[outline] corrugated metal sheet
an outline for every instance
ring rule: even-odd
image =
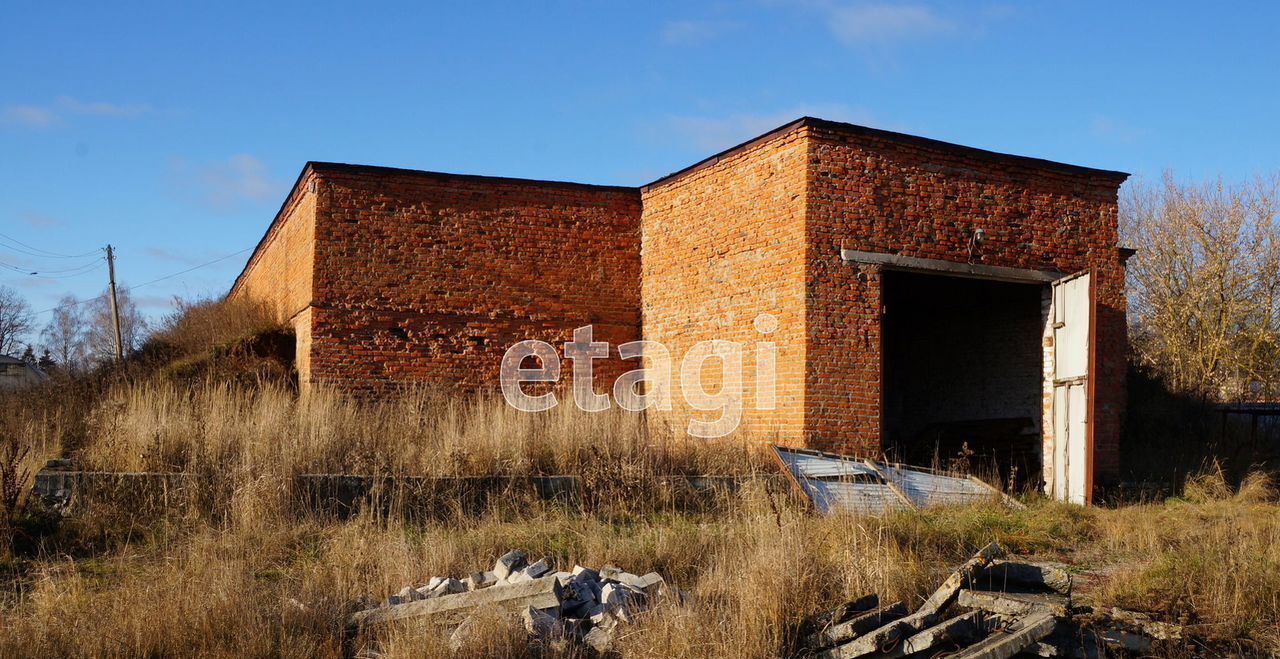
[[[975,479],[938,474],[930,471],[901,465],[894,465],[815,451],[774,446],[775,452],[784,467],[821,513],[828,514],[834,512],[852,512],[862,514],[879,514],[899,510],[938,506],[963,505],[1001,500],[1010,501],[993,488]]]

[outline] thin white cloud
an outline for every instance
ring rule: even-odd
[[[833,7],[828,14],[828,26],[838,39],[847,45],[865,45],[882,46],[954,33],[958,30],[957,24],[939,15],[931,8],[921,5],[887,4],[865,4],[846,7]]]
[[[237,154],[223,161],[208,163],[193,163],[180,159],[172,163],[171,171],[179,186],[211,209],[222,211],[232,210],[244,203],[261,202],[274,199],[282,194],[282,184],[270,175],[264,163],[249,154]]]
[[[100,116],[120,118],[131,118],[140,116],[151,112],[152,108],[145,104],[120,104],[102,101],[86,102],[67,96],[57,98],[56,105],[67,114],[90,116]]]
[[[691,46],[700,45],[714,39],[734,27],[734,23],[728,21],[706,20],[686,20],[671,21],[665,24],[660,32],[663,43],[673,46]]]
[[[151,106],[144,104],[121,104],[102,101],[87,102],[68,96],[61,96],[48,105],[20,104],[7,106],[0,110],[0,124],[26,128],[46,128],[65,123],[72,117],[80,116],[125,119],[135,118],[153,112]]]
[[[0,113],[0,124],[31,128],[43,128],[51,126],[59,122],[58,117],[49,109],[31,105],[12,105],[4,108]]]
[[[811,116],[831,120],[901,130],[900,126],[891,126],[879,120],[868,110],[839,104],[796,105],[786,110],[767,113],[737,113],[718,117],[696,116],[680,116],[669,119],[663,128],[670,134],[702,151],[719,151],[755,137],[803,116]]]

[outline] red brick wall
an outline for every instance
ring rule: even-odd
[[[1091,268],[1098,302],[1094,431],[1096,479],[1106,481],[1118,472],[1118,437],[1124,403],[1125,309],[1123,265],[1118,250],[1116,193],[1124,176],[942,145],[932,141],[810,121],[808,236],[808,355],[806,435],[811,444],[832,449],[876,452],[880,445],[881,403],[879,394],[881,281],[877,271],[841,261],[840,246],[856,250],[964,262],[969,259],[968,240],[976,228],[984,229],[988,238],[973,258],[974,263],[1069,273]]]
[[[756,411],[754,353],[743,355],[744,428],[776,441],[875,455],[882,441],[882,274],[877,268],[844,263],[839,248],[1058,272],[1093,271],[1098,305],[1093,427],[1098,481],[1106,481],[1118,471],[1118,436],[1124,402],[1125,310],[1123,265],[1117,250],[1116,194],[1122,175],[1008,156],[828,122],[807,119],[639,190],[322,164],[309,167],[231,293],[268,299],[299,326],[299,366],[303,384],[320,383],[359,393],[378,393],[407,382],[434,381],[464,390],[495,386],[502,353],[517,340],[543,339],[559,347],[579,325],[594,325],[596,340],[619,344],[643,338],[665,343],[673,352],[673,400],[680,409],[679,363],[697,341],[720,338],[752,346],[765,339],[777,344],[776,409]],[[597,366],[596,391],[605,392],[618,374],[638,364],[615,359]],[[779,327],[766,338],[751,323],[761,312],[775,316]],[[986,230],[987,240],[971,258],[968,243],[976,227]]]
[[[719,417],[716,412],[690,410],[683,402],[679,373],[680,362],[697,341],[722,340],[743,343],[743,422],[738,432],[795,445],[802,441],[804,410],[804,181],[807,147],[796,130],[644,188],[642,290],[645,339],[666,344],[673,359],[673,424],[683,429],[691,416],[705,422]],[[755,347],[761,340],[777,343],[774,410],[757,410]],[[712,394],[720,390],[719,362],[711,361],[703,372],[703,388]],[[762,312],[775,316],[778,328],[766,336],[757,331],[752,322]]]
[[[594,325],[595,340],[618,344],[639,339],[639,192],[632,189],[435,174],[376,168],[318,165],[315,305],[311,315],[311,381],[358,393],[381,393],[406,382],[435,382],[467,391],[498,386],[498,371],[504,350],[519,340],[542,339],[559,348],[579,325]],[[596,389],[603,394],[619,373],[639,366],[634,360],[596,360]],[[562,380],[571,381],[571,361],[562,363]]]
[[[296,361],[300,382],[308,381],[310,323],[308,310],[312,299],[314,271],[316,211],[314,194],[310,190],[314,176],[309,168],[304,171],[270,227],[228,294],[228,298],[241,298],[264,303],[275,313],[277,321],[293,326],[297,339]]]

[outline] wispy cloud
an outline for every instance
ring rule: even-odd
[[[70,96],[60,96],[51,103],[42,105],[32,104],[17,104],[7,106],[0,110],[0,124],[26,128],[46,128],[66,123],[73,117],[103,117],[121,119],[135,118],[152,112],[154,108],[145,104],[122,104],[103,101],[83,101]]]
[[[32,105],[9,105],[0,112],[0,123],[5,125],[32,128],[45,128],[58,123],[58,118],[50,109]]]
[[[838,39],[847,45],[862,45],[883,46],[955,33],[959,29],[955,22],[938,14],[931,8],[921,5],[893,4],[864,4],[852,6],[830,8],[827,19],[828,26]]]
[[[1121,144],[1131,144],[1137,141],[1142,137],[1143,131],[1122,121],[1102,115],[1095,115],[1091,120],[1089,126],[1089,132],[1095,137],[1103,141]]]
[[[194,163],[180,159],[172,161],[171,172],[179,188],[213,210],[224,211],[233,210],[244,203],[268,201],[282,194],[282,184],[270,175],[264,163],[249,154],[237,154],[223,161],[207,163]]]
[[[716,20],[695,20],[687,19],[671,21],[665,24],[660,32],[663,43],[673,46],[689,46],[700,45],[712,40],[733,28],[736,24],[732,21]]]
[[[63,222],[51,216],[37,213],[23,213],[19,215],[21,221],[34,228],[50,228],[62,226]]]
[[[153,108],[146,104],[122,104],[103,101],[86,102],[67,96],[62,96],[56,100],[55,105],[68,115],[99,116],[121,118],[131,118],[141,116],[152,112]]]
[[[782,111],[763,113],[735,113],[717,117],[701,116],[678,116],[668,119],[662,128],[666,132],[683,142],[691,144],[701,151],[719,151],[757,136],[803,116],[812,116],[832,120],[888,128],[885,122],[878,120],[870,110],[839,104],[803,104]],[[895,125],[893,129],[902,129]]]

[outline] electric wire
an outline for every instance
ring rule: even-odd
[[[40,279],[63,279],[77,277],[96,272],[104,268],[106,264],[105,259],[96,263],[77,269],[69,274],[57,274],[47,275],[42,272],[38,274],[34,273],[28,276]]]
[[[82,258],[93,255],[101,251],[101,247],[81,254],[68,255],[36,247],[23,242],[6,234],[0,233],[0,238],[20,246],[16,247],[4,245],[10,249],[23,253],[30,256],[34,256],[42,258],[64,258],[71,259]]]
[[[249,247],[215,259],[160,277],[132,286],[118,288],[116,292],[126,292],[131,291],[185,274],[229,259],[254,249],[254,247]],[[52,312],[65,306],[76,306],[97,300],[106,298],[108,294],[104,293],[95,297],[77,301],[70,305],[60,305],[39,311],[33,315],[37,315]]]
[[[8,263],[0,262],[0,266],[12,271],[31,277],[43,279],[59,279],[77,276],[100,269],[105,263],[105,258],[98,258],[87,263],[69,268],[49,270],[42,269],[34,270]]]

